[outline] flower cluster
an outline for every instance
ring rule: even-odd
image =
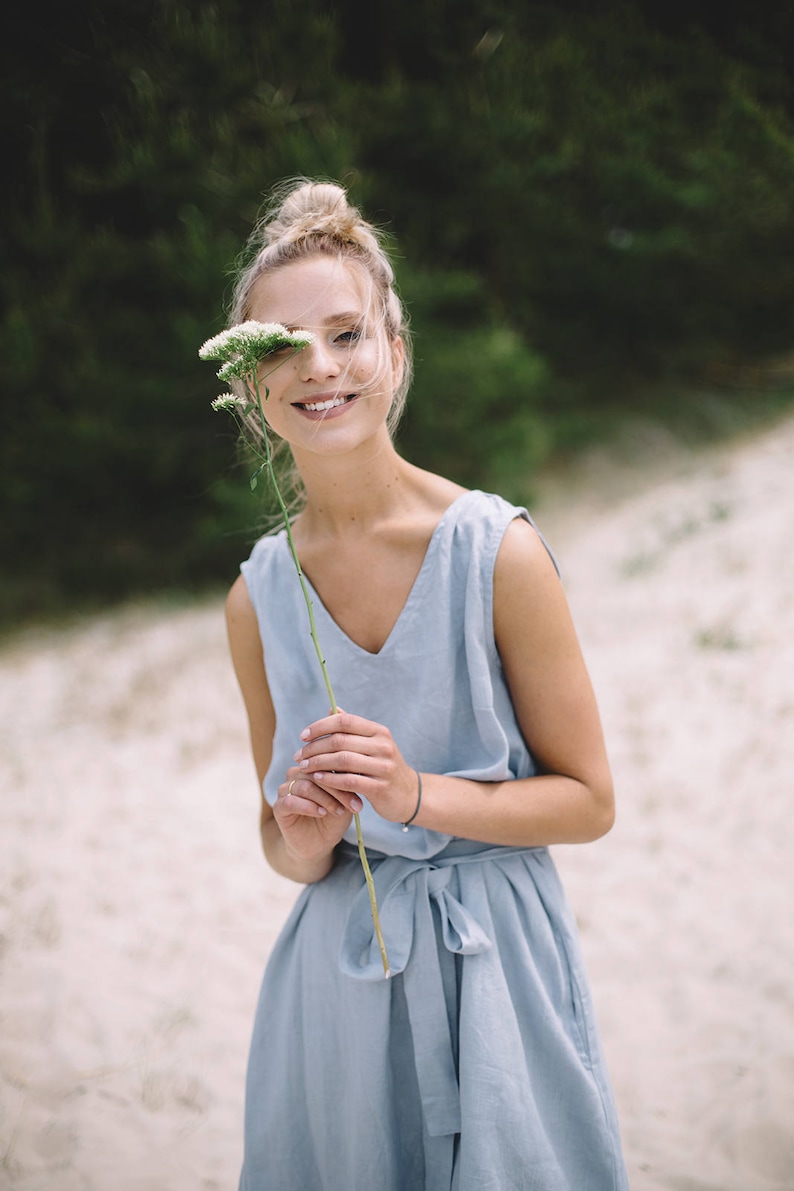
[[[256,369],[263,358],[285,350],[296,352],[308,346],[315,337],[308,331],[290,331],[279,323],[263,323],[250,320],[230,328],[207,340],[199,350],[200,359],[223,361],[217,375],[220,379],[227,382],[232,379],[243,379],[256,373]]]
[[[279,323],[257,323],[252,319],[247,323],[239,323],[202,343],[198,353],[202,360],[222,360],[226,363],[245,366],[245,374],[255,372],[257,365],[265,357],[286,349],[300,351],[315,341],[311,331],[290,331]]]
[[[223,412],[236,413],[243,415],[248,411],[249,405],[244,399],[234,394],[229,392],[220,395],[211,402],[212,409],[217,412]]]

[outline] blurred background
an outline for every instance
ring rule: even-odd
[[[400,288],[410,310],[416,340],[417,378],[398,444],[412,460],[470,484],[530,502],[537,471],[637,426],[658,426],[688,441],[734,432],[794,404],[794,17],[791,3],[533,3],[526,0],[271,0],[267,3],[118,0],[105,4],[60,4],[45,24],[35,7],[19,5],[4,21],[1,55],[3,157],[0,344],[0,624],[102,605],[141,593],[198,593],[231,580],[262,524],[263,509],[250,494],[231,424],[208,408],[218,389],[212,368],[197,359],[198,345],[223,326],[231,274],[265,195],[275,181],[297,174],[337,178],[391,238]]]

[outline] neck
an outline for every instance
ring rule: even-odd
[[[352,531],[365,532],[400,508],[411,498],[415,468],[399,456],[390,439],[385,436],[385,440],[371,441],[359,447],[353,460],[350,455],[323,457],[294,452],[295,461],[306,491],[306,502],[300,518],[302,530],[310,532],[320,531],[337,535]]]

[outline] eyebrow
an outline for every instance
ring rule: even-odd
[[[347,323],[358,323],[363,322],[366,317],[364,311],[346,311],[334,313],[323,319],[320,325],[322,327],[329,327]],[[289,326],[288,330],[293,331],[299,329],[297,326]]]
[[[329,326],[339,323],[354,321],[360,321],[364,316],[363,312],[359,311],[347,311],[332,315],[324,320],[323,325]]]

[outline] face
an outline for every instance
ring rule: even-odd
[[[402,342],[390,340],[374,320],[364,278],[357,266],[334,258],[318,255],[286,265],[260,278],[254,286],[248,317],[261,322],[279,322],[291,330],[308,330],[315,336],[314,343],[296,354],[273,355],[263,362],[260,379],[270,389],[264,412],[269,426],[295,449],[335,454],[387,434],[386,419],[402,366]]]

